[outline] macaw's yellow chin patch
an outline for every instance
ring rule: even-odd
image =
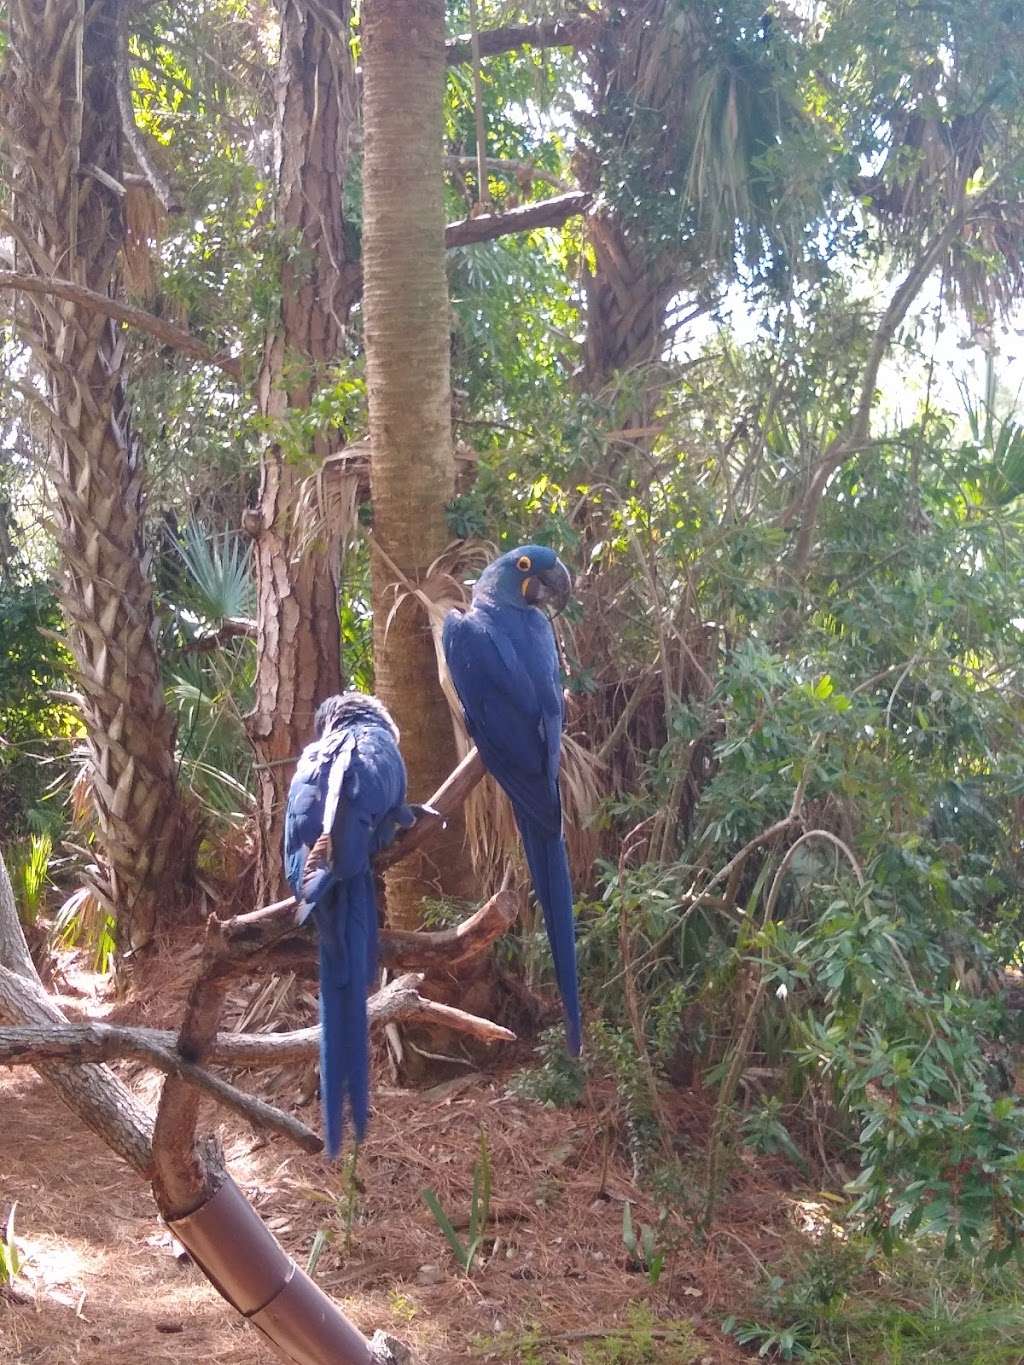
[[[521,584],[521,591],[526,601],[532,604],[537,600],[539,593],[539,585],[538,580],[534,577],[526,577]]]

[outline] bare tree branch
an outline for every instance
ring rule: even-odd
[[[69,280],[52,276],[35,276],[3,269],[0,273],[0,289],[9,289],[40,295],[51,295],[94,310],[143,332],[200,362],[218,367],[234,379],[242,380],[240,360],[222,351],[216,352],[189,332],[140,308],[124,303]]]
[[[477,35],[480,55],[484,57],[499,55],[526,46],[538,48],[560,46],[576,48],[585,47],[595,42],[603,27],[600,20],[595,17],[583,16],[574,19],[536,22],[531,24],[513,25],[483,30]],[[446,59],[449,66],[472,61],[472,36],[466,35],[446,41]]]
[[[314,1154],[322,1150],[322,1141],[310,1128],[291,1116],[185,1060],[174,1052],[175,1035],[169,1032],[157,1039],[154,1033],[91,1023],[80,1025],[58,1024],[10,1028],[0,1025],[0,1065],[35,1064],[49,1059],[82,1064],[132,1056],[209,1094],[257,1126],[277,1132]],[[33,992],[23,979],[0,963],[0,996],[8,1013],[23,1013],[30,1007]]]
[[[265,1110],[269,1109],[276,1119],[286,1116],[173,1054],[178,1035],[171,1030],[114,1025],[89,1020],[83,1023],[37,1024],[14,1028],[0,1023],[0,1066],[35,1065],[42,1061],[61,1060],[78,1064],[134,1058],[165,1072],[183,1075],[249,1120],[295,1139],[295,1131],[277,1122],[265,1122]],[[397,1020],[444,1024],[486,1042],[515,1041],[515,1033],[490,1021],[428,999],[418,994],[423,975],[411,972],[390,982],[368,1000],[369,1025],[379,1028]],[[319,1054],[319,1025],[281,1033],[217,1033],[205,1054],[207,1063],[242,1069],[272,1068],[315,1061]],[[323,1144],[310,1130],[299,1124],[305,1140],[299,1143],[307,1150],[319,1152]],[[11,972],[0,966],[0,990],[9,998]]]
[[[218,648],[227,641],[237,638],[257,639],[257,623],[250,618],[236,617],[224,617],[216,630],[196,637],[184,645],[184,652],[208,652]]]
[[[40,1062],[36,1068],[87,1126],[144,1178],[148,1178],[152,1164],[152,1118],[129,1090],[105,1065],[74,1066],[56,1062]],[[18,917],[9,876],[0,855],[0,963],[6,970],[0,978],[0,1014],[17,1025],[38,1026],[66,1025],[67,1020],[44,989],[30,957]]]
[[[420,817],[412,828],[401,833],[375,860],[376,869],[383,870],[416,851],[442,828],[446,819],[462,806],[472,790],[484,777],[486,770],[478,752],[474,746],[427,802],[430,811]]]
[[[445,241],[448,248],[467,245],[494,239],[506,235],[548,227],[560,227],[570,218],[585,212],[592,202],[593,195],[584,191],[570,191],[564,194],[511,209],[503,213],[482,214],[447,224],[445,231]]]

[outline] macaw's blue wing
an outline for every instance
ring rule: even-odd
[[[472,610],[464,614],[450,612],[443,627],[443,646],[450,674],[463,708],[467,727],[487,767],[512,800],[514,806],[553,833],[561,829],[561,811],[557,785],[561,719],[560,702],[544,707],[544,692],[552,689],[543,677],[538,689],[536,674],[488,614]]]
[[[382,838],[413,818],[405,804],[405,768],[392,734],[382,723],[353,722],[329,733],[303,751],[289,793],[285,826],[285,857],[288,879],[300,903],[299,922],[312,911],[319,937],[321,1037],[320,1078],[326,1154],[335,1158],[341,1147],[346,1104],[350,1110],[357,1137],[363,1138],[368,1121],[370,1059],[366,999],[376,966],[377,916],[371,860]]]
[[[297,900],[296,922],[301,924],[336,884],[341,873],[333,852],[333,830],[346,784],[351,785],[350,771],[355,751],[355,736],[350,731],[332,732],[304,750],[289,792],[285,824],[285,872]]]
[[[464,710],[468,729],[486,766],[511,799],[537,898],[543,910],[558,985],[565,1011],[568,1049],[577,1056],[581,1046],[581,1024],[576,961],[572,887],[563,835],[558,779],[561,743],[562,705],[557,652],[550,623],[540,611],[490,607],[446,616],[442,641],[450,674]]]

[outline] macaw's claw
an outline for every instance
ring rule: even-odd
[[[442,827],[447,828],[447,821],[443,819],[440,812],[435,808],[426,803],[410,803],[409,808],[412,812],[414,816],[414,823],[419,820],[427,816],[442,819]]]

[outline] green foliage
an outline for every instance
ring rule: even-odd
[[[691,1324],[683,1319],[657,1319],[647,1303],[637,1302],[630,1306],[621,1325],[607,1329],[598,1328],[582,1334],[581,1348],[583,1365],[692,1365],[704,1355],[703,1347]],[[495,1337],[477,1338],[475,1345],[483,1359],[513,1360],[523,1365],[569,1365],[574,1358],[559,1348],[559,1338],[536,1328],[521,1332],[508,1332]]]
[[[658,1321],[647,1304],[636,1303],[628,1311],[626,1324],[621,1328],[610,1331],[584,1344],[583,1359],[586,1365],[691,1365],[701,1356],[701,1346],[690,1324],[683,1320]]]
[[[343,1254],[347,1257],[352,1251],[354,1229],[359,1207],[359,1197],[363,1187],[357,1175],[357,1168],[360,1148],[358,1144],[345,1157],[341,1168],[340,1193],[312,1190],[308,1192],[312,1199],[330,1204],[332,1211],[331,1221],[316,1230],[305,1269],[310,1276],[314,1275],[324,1252],[341,1233]]]
[[[45,903],[45,893],[49,880],[50,862],[53,849],[52,838],[47,834],[32,836],[24,850],[15,849],[9,870],[20,917],[25,924],[35,924]]]
[[[216,638],[224,623],[250,621],[256,608],[250,549],[237,533],[215,534],[193,520],[173,543],[173,553],[163,565],[164,600],[173,626],[164,634],[167,647],[165,678],[167,700],[178,716],[177,738],[180,776],[216,826],[240,827],[253,810],[251,749],[242,719],[249,707],[255,668],[253,640],[242,633],[223,641]]]
[[[467,1276],[471,1274],[474,1262],[486,1239],[490,1215],[491,1193],[491,1166],[486,1134],[481,1129],[479,1143],[479,1157],[474,1165],[473,1182],[467,1237],[465,1241],[458,1235],[433,1189],[426,1188],[421,1191],[422,1196],[450,1248],[457,1263]]]
[[[15,1240],[14,1217],[17,1206],[17,1201],[11,1206],[3,1233],[0,1237],[0,1287],[13,1285],[23,1270],[25,1262]]]
[[[256,607],[249,546],[236,532],[220,537],[212,536],[204,527],[193,521],[188,524],[177,547],[186,570],[182,584],[185,602],[205,625],[216,626],[225,619],[251,617]]]
[[[51,934],[53,945],[59,949],[83,948],[89,951],[91,970],[105,976],[114,969],[117,949],[116,920],[92,891],[83,887],[72,893],[62,905],[55,918]]]
[[[623,1210],[622,1240],[630,1260],[643,1267],[652,1288],[656,1288],[666,1263],[667,1253],[664,1248],[659,1250],[657,1244],[658,1233],[662,1229],[667,1218],[667,1210],[662,1210],[661,1217],[657,1228],[642,1223],[637,1231],[634,1227],[630,1202],[625,1200]]]
[[[47,803],[48,789],[55,774],[50,764],[67,753],[70,740],[79,733],[79,723],[71,707],[52,696],[52,691],[69,689],[71,659],[63,646],[43,632],[57,632],[62,624],[59,610],[49,583],[26,576],[0,577],[0,619],[3,623],[3,647],[0,651],[0,833],[8,837],[57,823],[59,819],[53,805]]]
[[[566,1108],[579,1104],[584,1095],[586,1084],[585,1063],[579,1058],[572,1057],[566,1052],[563,1026],[543,1032],[537,1051],[539,1064],[512,1077],[509,1090],[518,1097],[536,1101],[550,1108]]]
[[[786,1274],[771,1275],[762,1285],[755,1300],[757,1317],[727,1318],[722,1328],[766,1359],[807,1359],[822,1365],[894,1365],[920,1362],[924,1365],[1012,1365],[1017,1360],[1024,1321],[1024,1304],[1016,1269],[985,1269],[976,1258],[947,1259],[925,1244],[881,1262],[868,1243],[827,1239],[785,1268]]]
[[[788,1361],[810,1359],[811,1351],[807,1343],[808,1327],[806,1323],[798,1323],[782,1328],[776,1328],[756,1322],[741,1322],[732,1317],[723,1320],[723,1331],[733,1336],[741,1346],[757,1347],[757,1358]]]

